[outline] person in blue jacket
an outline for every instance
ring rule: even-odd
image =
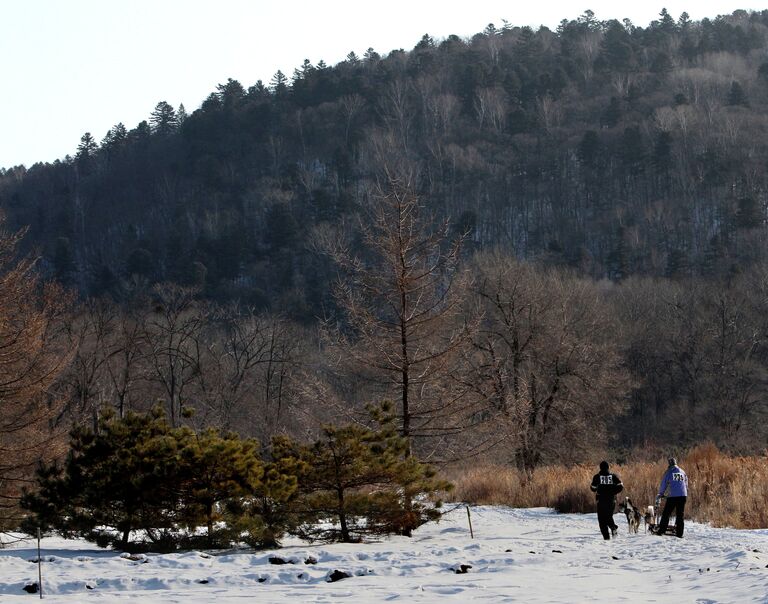
[[[678,538],[682,538],[684,530],[684,514],[688,491],[688,478],[685,472],[678,466],[677,460],[671,456],[668,460],[668,468],[663,477],[660,484],[658,497],[662,497],[668,493],[661,519],[656,532],[657,535],[665,535],[671,515],[674,511],[676,517],[675,524],[675,533]]]
[[[623,485],[619,476],[613,473],[609,472],[609,465],[607,461],[602,461],[599,465],[599,473],[594,475],[590,486],[591,490],[596,496],[598,521],[600,530],[605,540],[610,540],[612,534],[615,538],[618,532],[618,528],[613,519],[616,498],[616,494],[623,490]]]

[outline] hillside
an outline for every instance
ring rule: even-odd
[[[768,98],[768,11],[745,12],[694,22],[684,14],[676,19],[664,11],[652,24],[601,22],[589,11],[555,29],[491,25],[469,39],[425,35],[411,51],[353,53],[336,66],[306,62],[288,76],[279,71],[268,84],[225,81],[191,114],[160,101],[150,117],[133,128],[118,124],[105,135],[85,133],[74,155],[53,163],[0,170],[0,204],[13,226],[30,228],[26,243],[43,251],[45,273],[83,293],[124,298],[136,282],[173,282],[201,286],[208,297],[285,310],[300,320],[311,320],[331,303],[327,285],[336,272],[310,245],[319,226],[355,224],[354,215],[367,203],[382,147],[410,163],[418,171],[417,192],[435,214],[447,218],[457,232],[470,232],[469,251],[497,246],[518,257],[573,268],[591,277],[621,280],[633,275],[717,277],[765,260]]]

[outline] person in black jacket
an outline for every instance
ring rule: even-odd
[[[623,485],[618,475],[609,472],[609,465],[607,461],[602,461],[599,466],[600,470],[599,473],[594,475],[591,484],[591,490],[596,493],[597,507],[597,513],[600,530],[605,540],[609,540],[611,535],[616,536],[618,528],[613,519],[614,510],[616,501],[615,496],[623,490]]]

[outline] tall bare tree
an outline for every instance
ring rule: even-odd
[[[195,301],[196,290],[171,284],[163,284],[155,287],[156,301],[153,313],[148,316],[145,324],[148,362],[151,367],[148,372],[148,379],[160,387],[163,397],[166,401],[169,420],[174,427],[180,424],[186,401],[185,397],[201,370],[200,364],[202,341],[201,335],[205,320],[206,310]]]
[[[398,176],[385,170],[385,177],[372,196],[369,215],[361,228],[365,252],[356,255],[350,248],[338,244],[330,246],[334,258],[344,273],[335,290],[336,299],[344,314],[344,325],[335,332],[343,356],[374,388],[374,396],[393,399],[397,404],[401,434],[409,440],[408,455],[416,439],[423,445],[426,437],[443,437],[461,430],[465,425],[467,413],[450,377],[460,356],[458,351],[469,343],[470,324],[462,314],[462,298],[467,275],[459,268],[460,238],[451,241],[447,222],[435,226],[425,214],[424,205],[416,194],[414,173],[399,169]],[[437,448],[434,442],[429,448],[432,453]]]
[[[144,366],[147,358],[147,352],[149,348],[146,341],[146,331],[145,326],[148,310],[141,306],[119,312],[110,340],[106,367],[112,403],[120,417],[124,416],[125,412],[133,409],[141,397],[139,385],[147,372]],[[144,400],[145,404],[151,402]]]
[[[625,335],[627,364],[635,373],[638,384],[633,392],[631,412],[623,426],[631,435],[651,444],[660,441],[686,447],[707,438],[719,446],[738,453],[753,450],[766,441],[765,419],[768,412],[768,372],[766,366],[768,335],[765,318],[768,287],[764,268],[735,276],[726,284],[700,284],[693,280],[661,282],[635,278],[622,285],[613,300],[618,315],[627,328]]]
[[[628,383],[616,342],[616,332],[594,283],[554,271],[544,271],[495,252],[478,257],[475,292],[484,303],[486,318],[474,341],[475,350],[468,360],[477,370],[467,385],[486,406],[484,416],[487,426],[496,436],[496,442],[508,448],[519,468],[529,473],[545,461],[572,460],[587,451],[606,444],[606,431],[623,407]]]
[[[204,336],[206,345],[196,389],[219,425],[227,429],[238,428],[257,435],[262,442],[268,442],[282,424],[296,371],[300,363],[301,343],[293,326],[282,317],[257,315],[251,311],[232,306],[216,311]]]
[[[66,399],[66,411],[70,417],[76,421],[89,418],[93,421],[95,430],[100,409],[108,400],[108,364],[112,355],[111,344],[112,335],[119,317],[119,310],[107,300],[90,299],[85,301],[72,321],[64,325],[68,346],[72,353],[72,358],[59,384]]]

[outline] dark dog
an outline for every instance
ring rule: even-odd
[[[633,505],[629,497],[625,497],[624,501],[619,504],[619,511],[625,513],[629,527],[628,532],[637,534],[639,529],[639,524],[642,517],[640,510]]]

